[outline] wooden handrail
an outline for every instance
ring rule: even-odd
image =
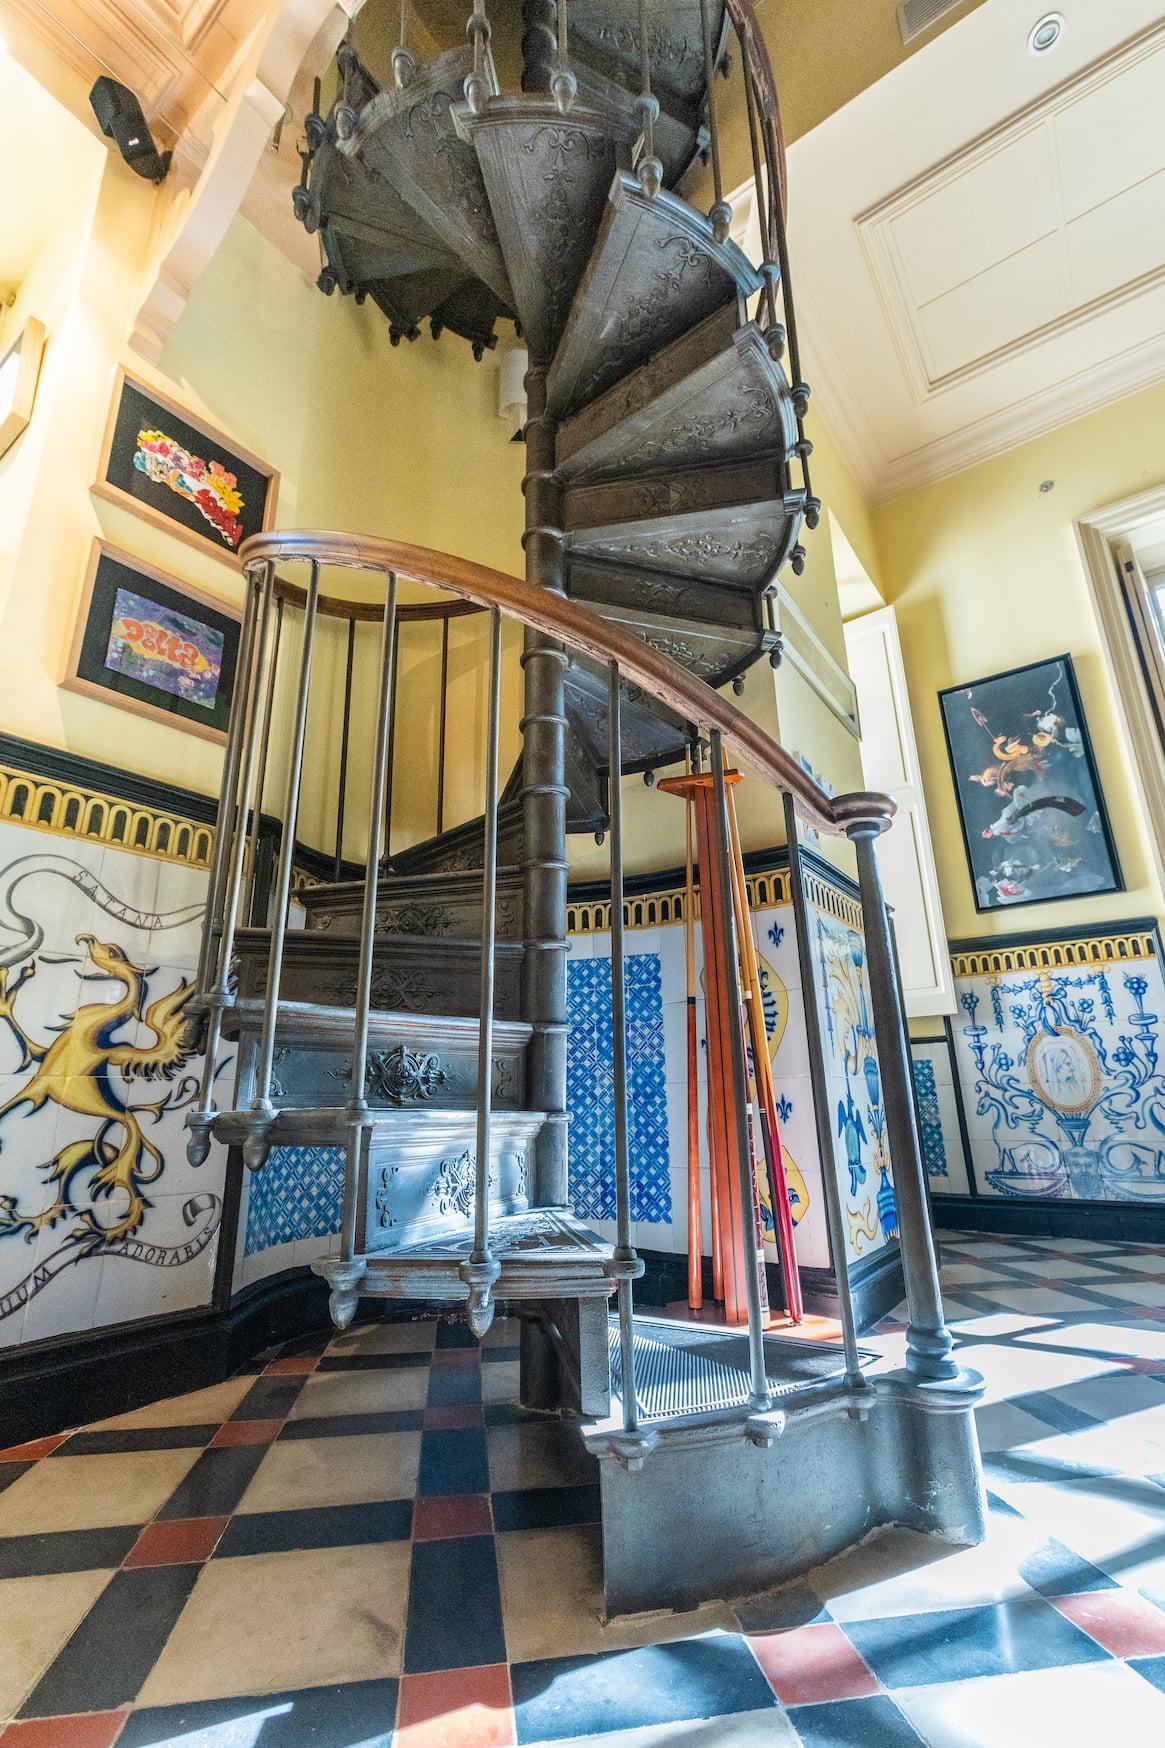
[[[422,621],[447,620],[479,613],[485,610],[470,601],[460,599],[448,602],[401,603],[396,610],[398,623]],[[374,622],[379,625],[383,617],[383,604],[348,600],[341,597],[320,594],[316,609],[321,615],[360,622]],[[274,588],[276,598],[294,606],[304,607],[307,597],[307,591],[284,577],[276,577]]]
[[[697,727],[718,729],[732,747],[740,764],[790,796],[799,814],[818,830],[837,837],[858,826],[877,834],[888,828],[897,806],[890,797],[860,791],[832,799],[785,749],[734,705],[671,658],[579,604],[487,566],[408,543],[341,532],[292,530],[256,534],[244,543],[239,553],[245,571],[266,563],[313,560],[325,566],[395,574],[446,591],[480,607],[496,607],[546,635],[602,663],[617,662],[623,676]]]

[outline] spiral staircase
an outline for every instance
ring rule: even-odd
[[[783,229],[783,164],[771,72],[749,0],[528,0],[522,12],[522,92],[499,91],[484,0],[474,0],[467,41],[420,65],[403,39],[392,53],[394,81],[381,87],[350,42],[338,54],[339,88],[327,115],[313,114],[295,212],[322,241],[321,289],[376,303],[393,342],[464,338],[479,359],[510,320],[528,347],[525,580],[395,542],[313,532],[258,535],[246,545],[247,605],[198,986],[209,1024],[202,1094],[188,1122],[196,1165],[216,1135],[256,1172],[285,1144],[341,1147],[347,1160],[339,1253],[316,1264],[341,1327],[365,1297],[460,1304],[480,1335],[501,1299],[521,1309],[523,1405],[585,1417],[601,1464],[605,1588],[611,1610],[683,1603],[775,1582],[891,1521],[973,1542],[982,1523],[969,1382],[950,1358],[931,1243],[889,929],[872,851],[894,808],[885,796],[827,797],[798,763],[717,692],[779,647],[766,604],[783,565],[801,569],[800,524],[817,525]],[[748,1332],[676,1330],[633,1314],[631,1286],[644,1267],[631,1244],[623,1000],[621,774],[674,764],[706,729],[720,798],[720,866],[700,870],[731,914],[721,737],[816,828],[856,840],[884,1077],[897,1088],[893,1145],[911,1320],[907,1374],[870,1381],[855,1341],[840,1198],[826,1161],[822,1181],[846,1341],[808,1354],[764,1338],[754,1223],[743,1220]],[[397,576],[429,584],[492,613],[484,815],[381,861]],[[321,566],[372,571],[385,586],[366,861],[360,877],[301,888],[305,928],[287,928]],[[570,1211],[566,1141],[566,832],[611,826],[616,1241],[595,1235]],[[270,634],[277,565],[307,564],[289,741],[279,863],[269,891],[245,873],[247,820],[261,803],[280,633]],[[754,266],[733,241],[719,162],[716,91],[732,56],[739,51],[764,259]],[[499,795],[497,764],[502,611],[524,624],[523,760]],[[739,1027],[730,1041],[737,1205],[753,1209],[744,1052]],[[239,1042],[231,1109],[218,1108],[215,1078],[220,1036]],[[706,154],[714,196],[707,214],[682,195]],[[785,1508],[795,1470],[816,1478],[794,1521]],[[736,946],[725,940],[723,981],[737,1001]],[[691,1540],[673,1535],[682,1509]]]

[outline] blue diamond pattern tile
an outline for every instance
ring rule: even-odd
[[[611,961],[604,957],[568,962],[567,1005],[569,1032],[567,1067],[567,1101],[570,1114],[570,1197],[579,1218],[602,1220],[615,1218],[613,1039],[611,1013]],[[625,962],[625,987],[631,1219],[648,1224],[671,1224],[672,1210],[660,955],[652,953],[630,955]]]
[[[247,1212],[245,1254],[249,1255],[296,1240],[329,1236],[339,1231],[341,1214],[345,1155],[341,1149],[318,1147],[273,1148],[264,1167],[252,1179]]]
[[[945,1178],[949,1176],[939,1103],[933,1063],[928,1058],[914,1057],[912,1061],[925,1166],[929,1176]]]

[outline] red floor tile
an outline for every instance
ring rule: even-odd
[[[1122,1659],[1165,1655],[1165,1612],[1132,1591],[1115,1589],[1049,1598],[1057,1610],[1114,1656]]]
[[[423,1425],[425,1430],[447,1430],[483,1426],[483,1412],[481,1403],[432,1404],[425,1409]]]
[[[284,1424],[283,1419],[241,1419],[224,1422],[209,1443],[213,1449],[227,1446],[252,1445],[270,1443],[277,1437]]]
[[[144,1528],[123,1563],[127,1567],[156,1566],[175,1564],[202,1563],[209,1559],[229,1520],[227,1516],[206,1517],[157,1521]]]
[[[0,1745],[4,1748],[111,1748],[129,1715],[125,1710],[103,1712],[14,1722],[0,1731]]]
[[[879,1690],[877,1680],[838,1624],[825,1623],[805,1626],[786,1631],[749,1637],[749,1644],[777,1697],[786,1705],[812,1704],[875,1695]]]
[[[504,1663],[417,1675],[407,1675],[402,1678],[396,1748],[512,1748],[515,1736],[508,1671]]]
[[[293,1376],[304,1375],[314,1372],[318,1367],[321,1355],[301,1355],[279,1358],[268,1363],[264,1369],[264,1375],[279,1376]]]
[[[0,1462],[27,1462],[36,1461],[49,1455],[64,1442],[69,1434],[58,1434],[0,1450]]]
[[[482,1494],[451,1494],[444,1496],[418,1496],[414,1502],[413,1539],[419,1541],[492,1534],[493,1527],[488,1497]]]

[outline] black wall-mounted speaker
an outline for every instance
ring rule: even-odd
[[[95,83],[90,93],[90,102],[103,133],[115,141],[125,162],[144,179],[158,184],[164,179],[171,162],[171,152],[158,153],[139,101],[131,90],[108,76],[101,76]]]

